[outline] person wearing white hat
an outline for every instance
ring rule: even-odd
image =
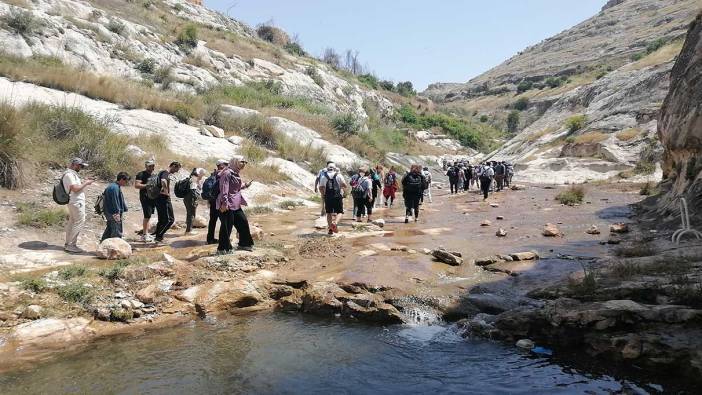
[[[338,224],[344,212],[343,205],[343,199],[346,193],[347,183],[336,167],[335,163],[329,163],[326,170],[321,176],[318,187],[325,204],[325,210],[327,215],[328,233],[330,236],[338,232]]]
[[[85,210],[85,188],[93,183],[93,180],[87,180],[82,183],[77,173],[89,165],[80,158],[73,158],[68,168],[62,177],[63,188],[68,192],[70,197],[68,205],[69,216],[66,225],[66,236],[64,250],[70,253],[80,253],[85,252],[77,246],[78,237],[84,226],[86,217]]]

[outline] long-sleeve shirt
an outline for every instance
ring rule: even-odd
[[[110,183],[106,188],[104,192],[104,210],[105,216],[111,216],[115,214],[122,214],[128,211],[127,205],[120,187],[117,183]]]
[[[243,185],[240,175],[232,169],[224,169],[219,173],[218,177],[220,193],[217,202],[216,207],[219,211],[223,206],[230,210],[235,211],[239,209],[243,206],[248,206],[247,202],[241,194],[241,189]]]

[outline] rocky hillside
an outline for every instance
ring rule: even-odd
[[[518,162],[524,176],[533,181],[581,181],[619,176],[623,177],[648,176],[655,171],[661,147],[655,136],[658,112],[668,89],[670,72],[689,24],[702,6],[699,0],[618,0],[608,2],[598,14],[576,26],[527,49],[489,71],[464,84],[433,84],[423,94],[441,103],[447,110],[472,116],[507,129],[513,136],[492,156],[497,159],[506,159]]]

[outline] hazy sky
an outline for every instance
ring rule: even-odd
[[[411,80],[420,91],[432,82],[464,82],[500,63],[526,47],[562,31],[596,14],[607,0],[362,0],[350,1],[328,0],[205,0],[206,5],[252,25],[272,20],[290,34],[298,34],[306,50],[317,57],[325,47],[332,47],[341,52],[348,48],[360,51],[360,61],[381,78],[397,81]]]

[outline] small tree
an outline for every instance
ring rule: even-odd
[[[279,28],[274,26],[271,22],[259,25],[256,30],[258,37],[275,45],[284,46],[291,42],[290,38],[286,32]]]
[[[331,121],[331,124],[335,131],[341,135],[345,136],[349,136],[357,134],[361,128],[361,124],[353,114],[348,113],[334,117]]]
[[[403,96],[408,97],[414,96],[416,95],[416,91],[414,90],[412,82],[408,81],[404,81],[406,82],[399,82],[396,87],[396,89],[397,93]]]
[[[394,91],[395,87],[394,83],[392,81],[386,80],[382,80],[378,82],[381,89],[389,91]]]
[[[378,78],[373,75],[374,74],[366,73],[368,74],[363,74],[358,77],[359,81],[370,88],[374,89],[378,89],[379,85],[379,83]]]
[[[522,93],[532,89],[533,85],[532,81],[524,80],[520,82],[517,87],[517,91],[518,93]]]
[[[565,125],[568,129],[571,134],[583,128],[587,120],[586,116],[582,114],[578,114],[580,115],[575,115],[571,117],[566,120]]]
[[[529,99],[525,97],[521,97],[513,104],[513,108],[519,111],[523,111],[524,110],[528,107],[529,103]]]
[[[510,112],[507,119],[507,130],[508,132],[513,134],[517,132],[519,125],[520,118],[519,113],[517,110]]]

